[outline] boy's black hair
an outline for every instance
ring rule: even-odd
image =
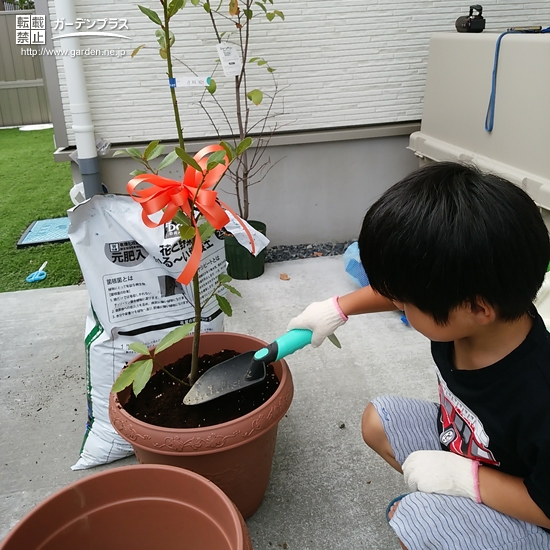
[[[482,298],[495,308],[500,319],[507,321],[518,319],[529,309],[543,281],[550,258],[550,243],[547,229],[537,206],[523,190],[501,177],[483,173],[474,167],[451,162],[440,162],[427,165],[411,174],[390,188],[369,209],[364,219],[359,239],[360,257],[373,289],[387,298],[412,304],[431,316],[439,324],[446,324],[451,309]]]

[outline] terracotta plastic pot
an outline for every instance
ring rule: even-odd
[[[241,515],[231,501],[217,486],[195,473],[179,468],[155,465],[138,465],[111,469],[82,479],[67,486],[44,501],[23,518],[0,544],[0,550],[119,550],[127,548],[134,550],[252,550],[249,533]]]
[[[127,388],[121,392],[110,395],[109,413],[111,422],[118,433],[132,445],[140,463],[168,464],[185,468],[201,474],[219,486],[237,506],[245,519],[254,514],[259,507],[267,490],[275,447],[278,425],[290,406],[293,395],[293,381],[288,365],[283,359],[273,364],[276,376],[281,383],[271,398],[258,408],[243,417],[221,424],[202,428],[182,429],[163,428],[137,420],[126,412],[122,405],[128,401],[131,389]],[[201,335],[199,354],[212,354],[224,349],[234,350],[240,353],[259,349],[267,343],[250,336],[226,332],[222,333],[205,333]],[[191,352],[192,337],[188,337],[169,348],[157,356],[159,365],[169,365],[179,358]]]

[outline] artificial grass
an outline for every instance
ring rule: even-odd
[[[82,280],[81,270],[70,242],[46,244],[17,249],[16,244],[27,227],[35,220],[64,217],[73,205],[69,197],[69,191],[73,183],[69,163],[55,163],[53,157],[54,148],[53,129],[23,132],[16,129],[0,129],[0,292],[12,291],[79,284]],[[48,262],[45,269],[47,276],[44,281],[28,284],[25,280],[28,275],[39,268],[44,261]]]

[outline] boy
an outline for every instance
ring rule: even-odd
[[[360,256],[371,285],[347,295],[312,304],[289,323],[289,328],[310,328],[313,332],[312,345],[318,346],[353,314],[403,309],[411,326],[430,339],[439,387],[440,404],[394,396],[379,397],[369,404],[362,416],[363,440],[404,477],[412,492],[389,503],[387,516],[403,547],[409,550],[432,549],[482,550],[491,549],[550,549],[550,338],[533,304],[550,260],[550,240],[538,208],[524,191],[503,179],[460,164],[443,162],[425,166],[392,187],[366,212],[359,239]]]

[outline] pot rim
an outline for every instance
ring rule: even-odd
[[[141,470],[145,473],[153,471],[169,471],[175,475],[193,478],[209,487],[223,503],[231,518],[237,538],[236,543],[236,548],[243,548],[244,538],[240,513],[231,500],[220,487],[205,477],[193,471],[175,466],[159,464],[137,464],[133,465],[115,467],[92,474],[74,481],[60,488],[41,501],[25,514],[21,518],[8,533],[4,539],[0,541],[0,550],[6,548],[14,537],[17,537],[21,530],[25,528],[25,524],[34,516],[40,513],[43,508],[49,506],[63,495],[76,489],[95,483],[98,479],[124,475],[129,471]],[[111,505],[127,502],[127,499],[113,499]],[[75,516],[71,521],[78,519],[78,512]],[[56,533],[61,528],[57,526]]]
[[[260,406],[246,414],[229,421],[208,426],[192,428],[171,428],[159,426],[145,422],[134,417],[127,412],[120,402],[118,393],[110,392],[109,399],[110,404],[109,408],[114,407],[123,418],[131,422],[136,426],[148,430],[152,429],[157,433],[168,436],[176,434],[187,436],[211,434],[216,430],[222,429],[230,431],[231,427],[256,417],[266,409],[274,405],[276,401],[288,401],[286,405],[280,406],[280,411],[270,419],[269,426],[265,429],[258,429],[256,433],[240,441],[230,443],[223,448],[235,448],[255,439],[261,436],[271,429],[276,428],[280,420],[284,417],[290,406],[294,391],[294,387],[291,373],[287,363],[283,358],[273,363],[274,366],[279,365],[281,369],[281,376],[278,387],[272,396]],[[155,453],[173,456],[192,455],[192,456],[205,455],[219,452],[220,448],[212,448],[205,450],[167,451],[155,448]],[[214,336],[220,334],[231,336],[244,337],[258,342],[262,347],[268,343],[256,337],[244,334],[231,332],[209,332],[202,334]],[[132,445],[148,451],[152,450],[150,446],[144,445],[138,440],[130,440],[120,433],[111,420],[114,429]],[[287,400],[282,393],[285,388],[290,395]],[[131,361],[139,360],[139,355]]]

